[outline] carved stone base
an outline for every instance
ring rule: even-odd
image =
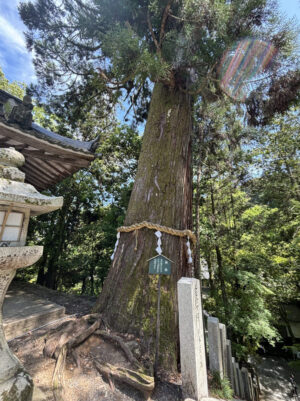
[[[10,263],[14,263],[15,255],[5,258],[3,255],[1,260],[1,252],[4,253],[3,248],[0,249],[0,401],[32,401],[33,383],[31,378],[14,355],[9,348],[3,331],[2,316],[2,309],[5,295],[9,285],[15,274],[16,270],[11,268]],[[17,248],[4,248],[7,250],[18,253],[17,250],[29,248],[29,247],[20,248],[16,247]],[[26,265],[26,260],[23,260],[23,264]],[[2,258],[5,263],[1,263]],[[39,254],[40,257],[41,252]]]
[[[33,392],[33,382],[30,376],[24,370],[20,369],[20,370],[14,377],[7,381],[0,383],[0,401],[31,401]]]

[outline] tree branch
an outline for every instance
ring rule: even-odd
[[[203,25],[197,20],[192,20],[179,17],[174,15],[170,13],[167,15],[170,16],[170,17],[182,22],[186,22],[191,23],[198,25]]]
[[[108,89],[119,89],[124,88],[125,83],[129,81],[132,77],[133,74],[132,74],[125,78],[121,81],[117,82],[112,81],[105,73],[102,69],[98,68],[100,75],[104,80],[113,86],[108,87]]]
[[[160,32],[159,45],[158,43],[160,50],[162,45],[162,44],[165,34],[165,27],[166,23],[173,0],[169,0],[165,8],[162,19]]]
[[[93,52],[98,50],[101,49],[102,45],[103,44],[100,44],[96,46],[91,46],[86,44],[82,44],[77,42],[73,40],[68,37],[66,37],[62,32],[62,37],[64,38],[66,42],[70,43],[71,45],[79,48],[82,49]]]
[[[148,11],[147,14],[147,21],[149,30],[154,43],[157,50],[158,54],[161,54],[161,51],[160,46],[155,36],[152,25],[150,17],[149,9]]]

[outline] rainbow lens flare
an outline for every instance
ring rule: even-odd
[[[263,73],[268,67],[277,53],[277,50],[272,43],[252,38],[248,38],[237,42],[235,45],[225,51],[220,62],[218,69],[218,73],[222,90],[233,99],[243,101],[251,90],[252,84],[251,80],[255,77]]]

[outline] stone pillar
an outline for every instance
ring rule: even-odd
[[[226,328],[225,324],[219,323],[220,337],[221,348],[222,358],[223,374],[228,377],[228,374],[226,360],[226,339],[227,341],[226,334]]]
[[[208,397],[207,369],[206,365],[205,344],[200,286],[200,282],[196,279],[183,277],[178,282],[178,295],[179,317],[180,351],[183,394],[185,398],[192,398],[199,401],[204,397]]]
[[[231,384],[232,389],[234,389],[234,382],[233,384],[234,378],[233,372],[232,357],[231,342],[232,341],[228,340],[226,342],[226,363],[228,375],[229,380]]]
[[[239,397],[240,395],[239,383],[238,378],[236,367],[235,359],[233,356],[232,359],[233,374],[234,380],[234,394]]]
[[[208,333],[209,355],[209,367],[211,372],[219,372],[221,378],[223,378],[224,374],[222,358],[221,337],[220,338],[219,320],[214,317],[208,317],[207,322]]]
[[[235,365],[236,372],[238,385],[238,389],[239,393],[238,396],[241,398],[243,398],[242,394],[243,390],[243,383],[241,381],[241,377],[240,373],[239,364],[240,363],[236,362]]]
[[[251,397],[251,401],[254,401],[254,393],[253,382],[252,377],[250,373],[248,373],[249,380],[250,386]]]
[[[247,368],[243,367],[241,370],[243,381],[245,393],[245,399],[248,401],[252,401],[252,397],[251,388],[249,377],[249,373]]]
[[[244,383],[243,382],[241,370],[239,367],[239,364],[237,364],[237,371],[239,384],[240,392],[240,396],[242,399],[246,399],[245,398]]]

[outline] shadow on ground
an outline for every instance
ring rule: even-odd
[[[271,357],[263,357],[261,363],[258,368],[258,373],[260,378],[262,395],[261,397],[261,401],[292,401],[293,399],[291,397],[292,387],[289,379],[292,373],[292,371],[288,365],[287,361],[283,358]],[[298,385],[299,390],[299,382]]]

